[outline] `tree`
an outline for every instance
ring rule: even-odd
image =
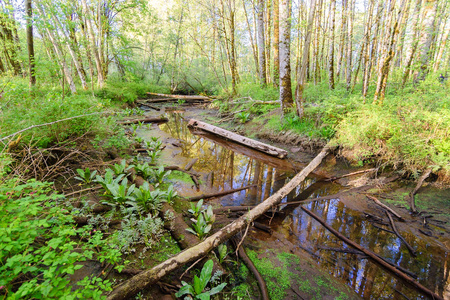
[[[279,50],[279,38],[280,34],[279,15],[279,0],[273,0],[273,28],[274,26],[273,33],[273,82],[275,86],[279,86],[280,71]],[[292,96],[291,94],[291,98],[292,100]]]
[[[334,89],[335,88],[334,77],[334,48],[335,26],[335,18],[336,4],[336,0],[331,0],[330,7],[330,34],[328,64],[329,83],[329,87],[330,89]]]
[[[258,32],[257,39],[258,51],[259,63],[259,70],[260,82],[264,87],[267,83],[267,79],[266,64],[265,42],[264,35],[265,37],[264,30],[264,0],[258,0],[257,11],[257,17],[258,15],[257,24],[258,24],[257,31]]]
[[[280,100],[283,116],[290,111],[293,106],[292,92],[291,77],[290,45],[291,25],[290,17],[291,13],[291,0],[281,0],[279,4],[280,21],[279,32],[279,64],[280,76],[279,80]]]
[[[32,9],[32,1],[30,0],[26,0],[26,8],[27,20],[26,18],[27,25],[26,29],[27,37],[27,48],[28,52],[29,68],[29,80],[30,86],[34,86],[36,84],[35,67],[34,43],[33,38],[33,33],[32,16],[33,18]]]

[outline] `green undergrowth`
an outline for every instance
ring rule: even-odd
[[[108,245],[108,239],[104,237],[102,231],[94,230],[90,227],[77,228],[74,224],[73,217],[68,209],[63,205],[64,197],[51,188],[51,184],[32,180],[25,183],[20,183],[16,180],[7,180],[0,183],[0,297],[11,299],[101,299],[104,292],[112,290],[112,282],[95,276],[87,277],[77,283],[79,289],[73,290],[68,276],[84,266],[80,263],[92,259],[112,264],[121,269],[121,253]]]

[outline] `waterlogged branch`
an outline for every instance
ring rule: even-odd
[[[11,138],[21,133],[32,129],[35,128],[51,125],[61,122],[70,120],[83,117],[100,114],[104,114],[108,112],[95,112],[88,114],[80,115],[59,120],[47,123],[42,124],[34,125],[31,126],[16,132],[0,139],[0,142],[2,142],[7,139]]]

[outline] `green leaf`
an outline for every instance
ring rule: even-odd
[[[195,274],[193,282],[194,284],[194,290],[196,295],[201,294],[203,290],[206,285],[204,287],[201,280],[202,279],[198,278]]]
[[[211,296],[218,293],[222,291],[223,289],[227,284],[228,283],[223,283],[213,288],[209,291],[208,292],[210,296],[211,294]]]
[[[201,272],[200,277],[200,283],[202,284],[202,288],[200,292],[205,288],[209,281],[210,281],[213,267],[213,262],[210,258],[204,265]]]
[[[183,285],[180,289],[175,295],[176,297],[180,297],[187,294],[194,295],[194,288],[190,285],[183,281],[182,283]]]

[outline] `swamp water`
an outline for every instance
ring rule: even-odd
[[[275,192],[291,179],[303,166],[285,159],[281,160],[202,132],[190,132],[181,112],[167,113],[169,123],[154,125],[149,130],[139,129],[139,135],[147,139],[157,135],[166,147],[162,154],[160,161],[183,167],[195,158],[199,158],[192,169],[201,174],[201,191],[196,189],[189,177],[176,181],[175,188],[181,196],[188,197],[254,185],[254,187],[220,198],[220,204],[224,206],[256,205]],[[342,249],[346,250],[351,249],[298,207],[298,206],[293,205],[282,208],[286,213],[281,217],[275,216],[270,224],[272,229],[295,245],[310,252],[318,265],[337,279],[342,281],[364,299],[426,299],[428,298],[362,255],[334,251],[331,249]],[[330,199],[310,202],[304,205],[341,233],[362,246],[373,251],[391,262],[415,274],[420,283],[446,299],[450,299],[450,283],[449,276],[450,266],[449,249],[430,240],[419,238],[408,232],[400,232],[407,241],[417,251],[417,257],[412,257],[396,235],[376,228],[365,217],[361,211],[354,210],[347,206],[339,199]],[[321,178],[313,174],[284,199],[283,202],[332,195],[343,189],[340,185],[320,181]]]

